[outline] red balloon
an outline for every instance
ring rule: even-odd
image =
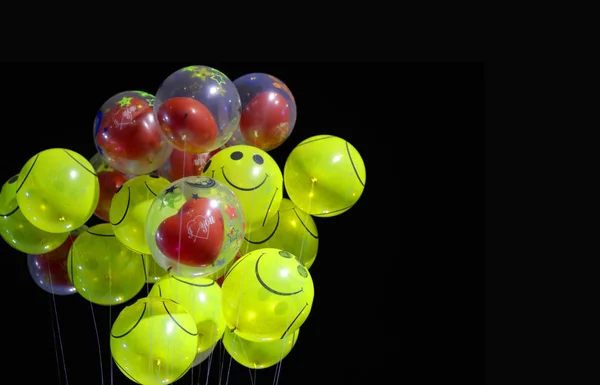
[[[68,275],[68,271],[67,264],[69,251],[77,236],[76,234],[71,233],[71,235],[67,238],[63,244],[53,251],[43,254],[35,255],[35,258],[41,269],[44,269],[44,274],[47,274],[52,279],[52,283],[56,286],[68,286],[72,285]]]
[[[178,213],[165,219],[158,227],[155,238],[158,248],[166,257],[183,264],[197,267],[210,265],[218,258],[222,245],[225,231],[224,220],[219,209],[212,208],[210,204],[211,200],[206,198],[197,198],[188,201],[179,209]]]
[[[102,171],[97,173],[100,189],[98,204],[94,214],[100,219],[106,222],[110,222],[109,218],[110,204],[116,192],[126,181],[130,179],[127,175],[117,171]]]
[[[278,146],[287,138],[290,126],[290,111],[287,100],[280,94],[276,92],[264,92],[253,97],[243,110],[240,121],[240,131],[247,142],[252,145],[264,150],[268,150]]]
[[[229,270],[233,265],[235,262],[241,258],[241,254],[238,252],[231,263],[227,266],[223,273],[215,282],[220,286],[222,286],[224,280]]]
[[[177,150],[173,150],[173,151],[168,162],[169,171],[167,179],[173,182],[182,178],[190,176],[200,176],[202,173],[206,164],[212,157],[222,149],[218,148],[210,152],[198,154],[191,153],[187,153]]]
[[[218,129],[217,124],[212,114],[206,106],[200,102],[192,98],[184,97],[176,97],[167,100],[162,104],[158,110],[157,115],[159,123],[163,131],[170,140],[173,146],[182,151],[190,153],[203,153],[213,150],[215,141],[218,135]]]
[[[104,117],[100,125],[96,138],[97,143],[104,153],[112,157],[130,160],[141,160],[147,158],[149,154],[160,151],[162,144],[162,138],[159,126],[155,118],[153,110],[146,100],[138,98],[131,98],[130,104],[122,107],[118,103],[113,106]]]

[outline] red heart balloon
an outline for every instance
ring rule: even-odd
[[[202,153],[210,151],[214,149],[213,144],[217,138],[218,134],[218,129],[217,124],[210,110],[202,103],[192,98],[186,97],[176,97],[167,100],[160,106],[157,112],[158,121],[163,132],[177,149],[191,153]]]
[[[290,118],[290,112],[287,100],[283,96],[276,92],[262,92],[251,99],[244,109],[241,116],[240,123],[240,131],[247,142],[256,147],[267,150],[280,144],[286,139],[289,130]]]
[[[179,209],[178,213],[165,219],[158,227],[155,238],[159,250],[167,257],[182,264],[199,267],[212,264],[220,254],[225,232],[224,220],[219,208],[211,207],[211,200],[206,198],[196,198],[188,201]]]

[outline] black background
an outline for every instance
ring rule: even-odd
[[[333,134],[350,141],[362,155],[368,172],[364,194],[352,210],[334,218],[315,218],[320,236],[319,254],[311,270],[315,287],[315,303],[294,350],[283,360],[279,384],[400,382],[403,377],[419,376],[417,383],[431,383],[433,376],[464,381],[471,374],[480,384],[482,364],[483,251],[480,246],[483,234],[481,197],[483,176],[484,68],[483,63],[232,63],[191,61],[176,63],[35,63],[2,65],[5,76],[2,139],[2,183],[19,172],[24,163],[39,151],[56,147],[72,149],[89,159],[95,153],[92,132],[96,110],[111,96],[124,90],[142,90],[153,94],[164,79],[174,71],[187,65],[200,64],[217,68],[233,80],[249,72],[266,72],[284,81],[295,96],[299,115],[292,136],[271,154],[282,168],[293,146],[316,134]],[[0,257],[4,262],[4,302],[5,352],[20,369],[6,369],[3,382],[14,380],[48,384],[66,384],[60,347],[54,345],[52,297],[37,287],[29,276],[24,255],[2,243]],[[91,304],[78,295],[55,298],[68,384],[131,384],[111,363],[109,348],[109,326],[123,305],[110,308],[92,305],[98,328],[94,325]],[[230,358],[216,349],[208,383],[226,383]],[[229,377],[229,384],[251,384],[250,371],[233,361]],[[207,383],[207,362],[198,368],[176,383]],[[257,371],[257,384],[273,384],[273,368]],[[101,379],[100,359],[96,331],[99,335],[104,383]]]

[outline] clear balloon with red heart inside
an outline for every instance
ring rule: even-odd
[[[147,174],[161,167],[170,157],[172,148],[163,136],[153,111],[153,107],[155,99],[153,95],[142,91],[126,91],[117,94],[108,99],[98,110],[94,124],[94,141],[98,152],[110,167],[124,174],[133,175]]]
[[[226,146],[242,144],[249,145],[268,151],[275,149],[283,143],[292,133],[296,120],[296,105],[294,97],[288,87],[279,79],[271,75],[263,73],[250,73],[237,78],[234,83],[240,95],[242,106],[242,112],[239,127],[228,142]]]
[[[218,181],[204,176],[190,176],[175,181],[156,196],[148,212],[146,224],[146,239],[152,255],[159,266],[175,275],[185,277],[204,277],[221,271],[234,259],[242,244],[245,230],[245,219],[239,200],[232,190]]]
[[[183,68],[171,74],[159,87],[154,105],[154,110],[163,134],[174,148],[182,152],[196,154],[206,153],[217,149],[225,144],[231,137],[238,126],[241,113],[241,102],[237,89],[233,83],[226,75],[214,68],[203,66],[195,65]]]

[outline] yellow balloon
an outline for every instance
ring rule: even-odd
[[[145,385],[161,385],[170,384],[183,377],[192,365],[197,349],[197,330],[192,316],[181,306],[169,299],[156,297],[147,297],[140,300],[122,310],[112,326],[110,340],[110,344],[112,356],[117,366],[128,378],[137,383]]]
[[[281,339],[288,335],[293,334],[306,320],[311,310],[314,297],[314,287],[310,273],[293,255],[286,251],[270,248],[266,248],[253,251],[243,257],[234,264],[228,272],[222,285],[223,303],[223,311],[228,327],[234,330],[236,334],[245,339],[253,341],[269,341]]]
[[[306,268],[310,268],[314,262],[317,254],[319,241],[317,228],[313,218],[293,204],[289,199],[283,198],[279,209],[277,215],[267,221],[264,226],[255,228],[251,233],[245,235],[240,251],[242,255],[261,248],[274,248],[287,251],[294,255]]]
[[[99,182],[96,174],[90,162],[79,154],[70,150],[57,148],[42,151],[30,159],[21,170],[17,183],[16,198],[19,206],[25,218],[35,226],[45,231],[53,233],[62,233],[74,230],[85,224],[93,214],[97,206],[99,195]]]
[[[16,198],[16,194],[18,175],[9,179],[3,186],[0,192],[0,234],[5,241],[13,248],[23,253],[34,255],[47,253],[56,249],[63,244],[69,235],[69,232],[59,233],[50,233],[37,228],[26,219],[19,208]]]
[[[131,251],[116,239],[111,224],[103,223],[91,227],[77,237],[70,249],[67,262],[67,268],[70,279],[79,294],[89,301],[101,305],[114,305],[128,301],[138,294],[146,282],[146,276],[142,254]]]
[[[293,149],[286,161],[284,168],[284,182],[287,193],[291,200],[302,210],[311,215],[322,217],[330,217],[340,215],[352,207],[362,195],[366,180],[366,170],[362,157],[352,145],[343,139],[332,135],[317,135],[304,140]]]
[[[282,198],[283,190],[283,179],[281,171],[274,159],[264,151],[252,146],[242,145],[236,145],[224,149],[215,154],[206,165],[202,175],[215,179],[224,184],[232,190],[238,198],[243,209],[246,221],[246,231],[252,231],[253,228],[261,226],[270,218],[276,215]]]
[[[148,175],[142,175],[133,178],[124,183],[114,196],[111,202],[109,217],[117,239],[122,242],[125,246],[136,252],[146,254],[151,254],[146,238],[145,227],[149,209],[157,194],[158,194],[171,183],[167,179],[160,177]]]
[[[261,369],[270,367],[280,362],[287,356],[295,345],[299,334],[299,329],[280,340],[255,342],[247,340],[240,337],[228,329],[224,332],[223,341],[223,345],[227,351],[235,361],[242,365],[251,369]]]
[[[163,277],[169,274],[168,272],[157,264],[152,255],[144,254],[143,257],[146,274],[146,283],[155,283]]]
[[[176,302],[185,308],[194,319],[198,333],[198,353],[208,350],[222,337],[225,329],[225,321],[222,310],[222,295],[220,286],[213,280],[208,278],[184,278],[175,276],[170,274],[157,282],[150,291],[149,296],[168,298]]]

